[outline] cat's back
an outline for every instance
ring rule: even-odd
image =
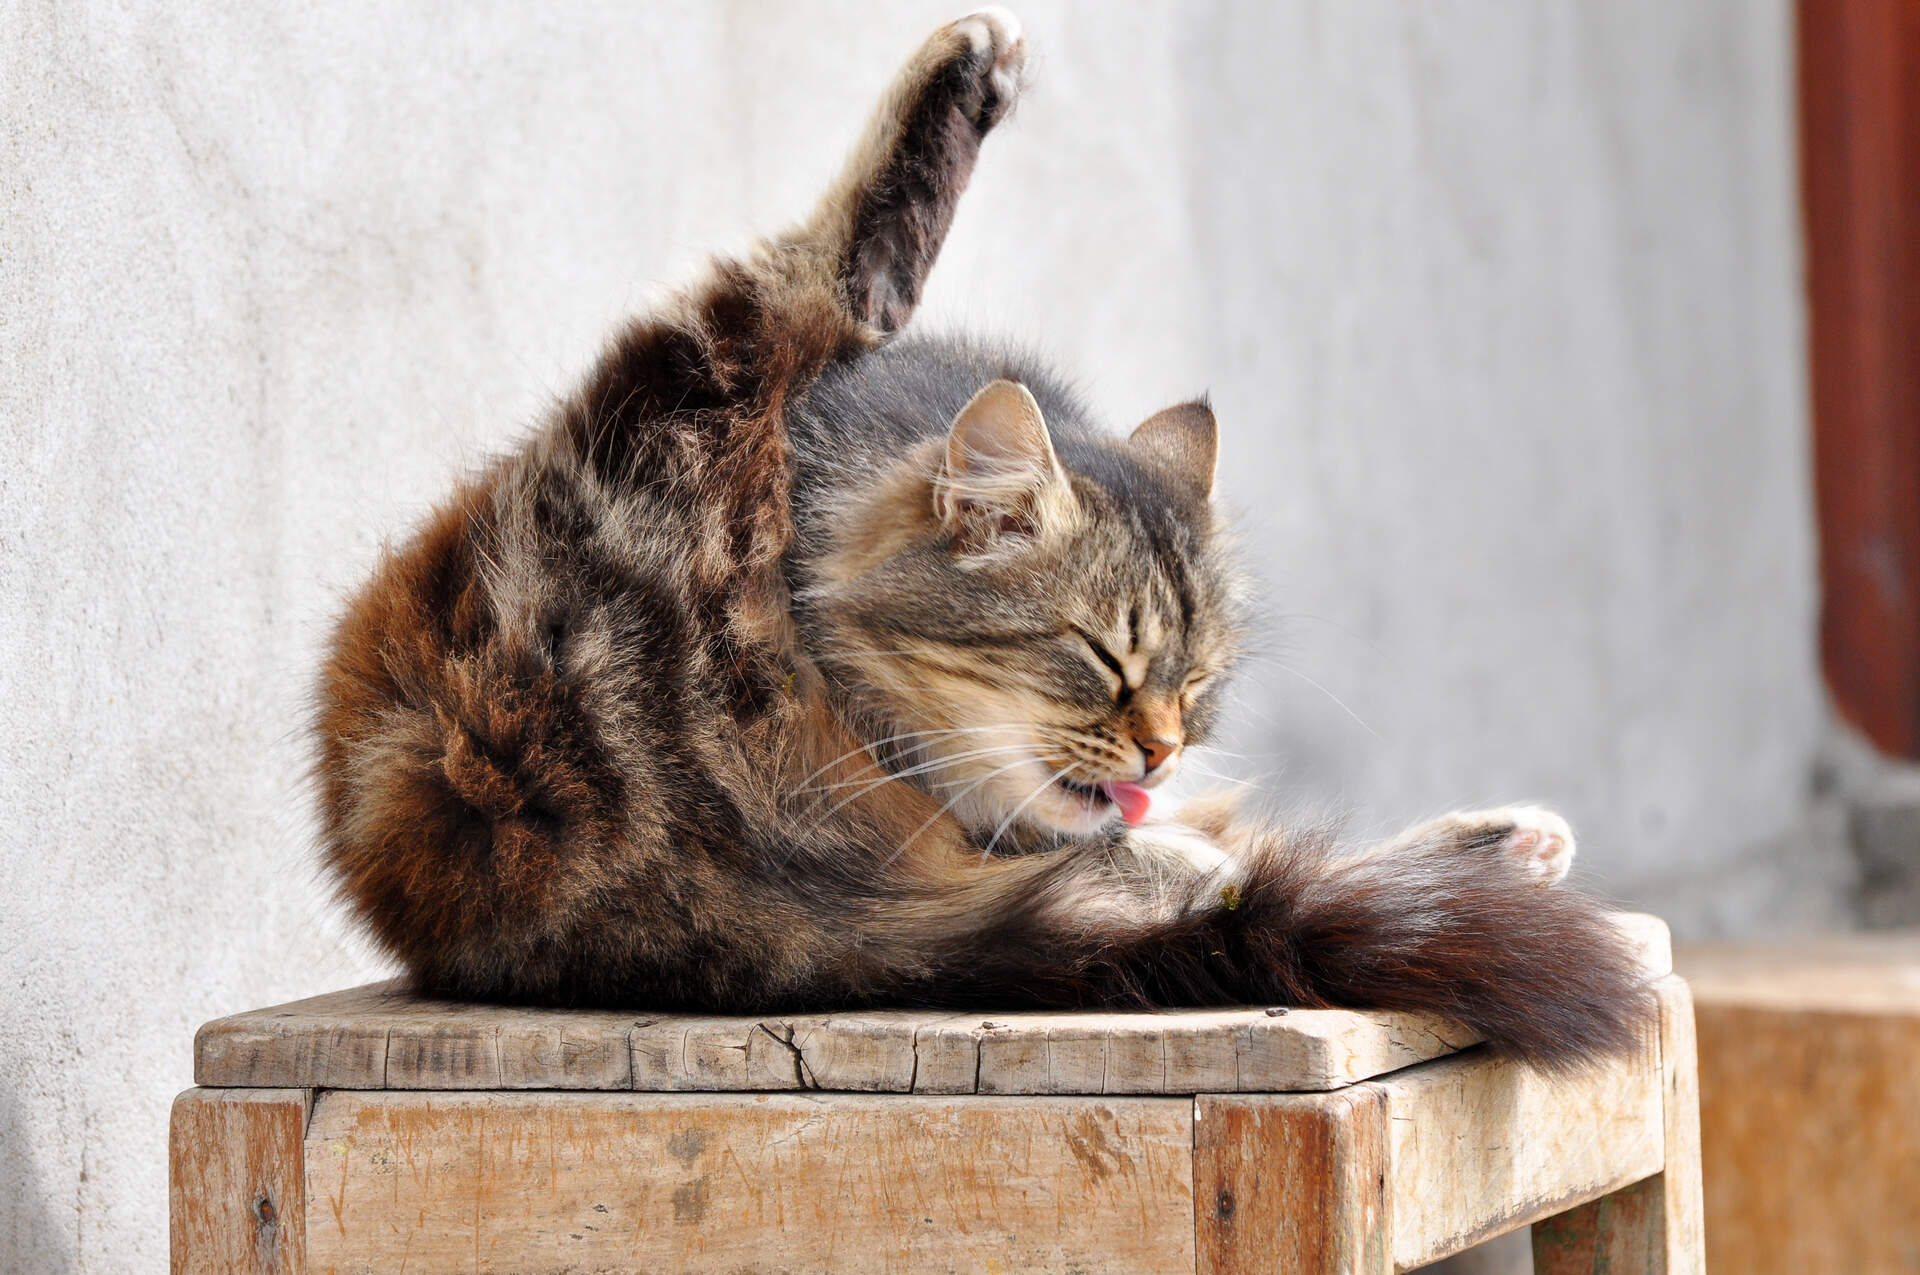
[[[673,956],[737,925],[719,857],[760,841],[742,804],[758,790],[741,738],[789,715],[783,664],[771,643],[743,641],[740,539],[699,459],[675,465],[665,445],[644,463],[615,472],[593,457],[565,410],[535,437],[458,488],[409,539],[386,552],[337,625],[315,696],[323,861],[379,940],[427,986],[455,993],[541,1000],[606,999],[601,981],[646,966],[669,988],[698,982]],[[624,931],[611,921],[671,878],[680,906]]]

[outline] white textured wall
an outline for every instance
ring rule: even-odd
[[[189,1079],[190,1033],[206,1017],[348,982],[374,968],[321,899],[311,872],[299,733],[308,668],[338,595],[461,466],[512,437],[587,360],[607,325],[701,253],[803,210],[891,69],[945,5],[705,5],[121,5],[0,1],[0,831],[0,1270],[157,1270],[165,1259],[165,1108]],[[1783,0],[1413,4],[1333,1],[1196,6],[1029,3],[1039,82],[1017,122],[991,142],[930,300],[934,314],[1035,336],[1080,370],[1117,420],[1210,386],[1227,428],[1227,477],[1286,622],[1286,672],[1264,672],[1243,746],[1283,789],[1346,799],[1366,824],[1459,800],[1538,794],[1571,809],[1597,879],[1699,927],[1763,925],[1818,901],[1766,847],[1796,828],[1822,712],[1814,678],[1801,339],[1790,166],[1788,23]],[[1302,679],[1309,676],[1349,704],[1365,730]]]

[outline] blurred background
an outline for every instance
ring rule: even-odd
[[[1585,884],[1669,919],[1680,938],[1773,937],[1916,921],[1914,787],[1889,759],[1920,743],[1920,361],[1915,355],[1920,139],[1920,10],[1904,0],[1812,5],[1798,25],[1788,0],[1023,4],[1035,80],[1014,121],[990,140],[919,321],[1012,333],[1057,356],[1118,428],[1205,389],[1224,423],[1224,488],[1268,600],[1272,651],[1247,676],[1244,711],[1212,766],[1376,832],[1442,809],[1533,797],[1563,808],[1579,830]],[[0,987],[0,1270],[155,1270],[166,1260],[166,1107],[189,1083],[192,1030],[208,1018],[385,975],[313,871],[303,724],[311,671],[341,597],[461,472],[519,437],[586,367],[613,324],[701,260],[806,211],[895,67],[953,3],[130,5],[0,2]]]

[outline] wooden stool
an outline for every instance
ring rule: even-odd
[[[1854,1275],[1890,1275],[1920,1270],[1920,931],[1764,943],[1721,943],[1682,947],[1677,959],[1698,997],[1702,1147],[1714,1269],[1764,1275],[1833,1271]]]
[[[425,1002],[381,984],[218,1020],[197,1034],[194,1088],[175,1101],[170,1142],[174,1272],[949,1271],[1381,1273],[1418,1267],[1532,1222],[1538,1271],[1699,1272],[1702,1262],[1693,1029],[1688,989],[1670,971],[1664,925],[1629,917],[1658,981],[1660,1027],[1633,1059],[1552,1080],[1481,1051],[1457,1025],[1425,1015],[1266,1009],[1127,1014],[957,1014],[907,1011],[733,1018],[513,1009]]]

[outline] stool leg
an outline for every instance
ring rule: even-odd
[[[1656,984],[1660,1005],[1659,1029],[1664,1101],[1664,1172],[1533,1226],[1534,1275],[1596,1275],[1600,1272],[1636,1275],[1701,1275],[1705,1270],[1700,1162],[1697,1069],[1691,996],[1684,981],[1672,975]]]
[[[1636,1184],[1535,1224],[1532,1229],[1534,1275],[1664,1275],[1667,1271],[1663,1198],[1666,1187],[1660,1174]]]
[[[1295,1275],[1392,1275],[1392,1236],[1386,1193],[1388,1112],[1384,1093],[1363,1085],[1329,1093],[1277,1095],[1200,1095],[1195,1098],[1194,1178],[1197,1266],[1201,1275],[1283,1271]]]
[[[1703,1275],[1705,1268],[1704,1220],[1699,1109],[1699,1085],[1692,997],[1686,982],[1675,974],[1659,982],[1661,1051],[1663,1074],[1666,1167],[1662,1175],[1664,1271],[1679,1275]]]
[[[198,1275],[202,1272],[244,1272],[248,1275],[303,1275],[306,1270],[304,1144],[312,1091],[297,1089],[197,1089],[185,1090],[173,1104],[170,1132],[170,1242],[172,1275]]]

